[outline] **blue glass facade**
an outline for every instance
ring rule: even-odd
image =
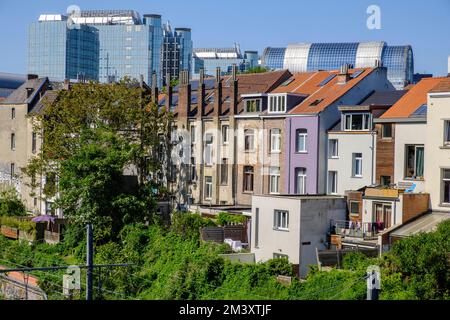
[[[288,69],[292,72],[302,72],[320,70],[333,70],[338,69],[345,63],[350,64],[357,68],[375,66],[375,61],[380,60],[387,69],[389,81],[398,89],[402,89],[406,85],[413,82],[414,69],[413,52],[411,46],[389,46],[382,42],[370,42],[368,43],[318,43],[291,45],[286,48],[273,48],[269,47],[265,49],[262,58],[262,64],[270,69]]]
[[[73,79],[84,78],[92,80],[98,80],[98,74],[99,42],[97,31],[93,28],[83,25],[78,29],[68,29],[66,21],[49,21],[44,23],[40,22],[32,23],[29,28],[28,59],[28,73],[37,74],[40,76],[46,76],[52,79],[59,80],[67,78]]]

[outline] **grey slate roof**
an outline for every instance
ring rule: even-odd
[[[36,79],[32,79],[28,80],[10,94],[2,103],[5,104],[23,104],[32,102],[41,87],[47,80],[47,78],[38,78]],[[30,97],[27,97],[27,88],[33,88],[33,92]]]
[[[11,89],[16,89],[26,81],[26,76],[24,75],[13,74],[0,72],[0,88]]]
[[[396,103],[403,95],[407,93],[408,90],[394,90],[390,91],[376,91],[359,104],[360,105],[385,105],[390,106]]]

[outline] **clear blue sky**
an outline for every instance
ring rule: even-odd
[[[164,21],[169,20],[173,27],[192,27],[194,47],[227,47],[238,41],[242,49],[257,50],[261,53],[266,46],[285,46],[290,43],[301,42],[330,42],[385,41],[391,45],[409,44],[413,46],[415,62],[415,71],[443,75],[447,75],[447,58],[450,53],[450,1],[446,0],[409,1],[405,0],[314,0],[310,1],[296,0],[165,0],[38,0],[0,0],[0,72],[26,73],[27,57],[27,32],[28,24],[37,20],[41,13],[65,13],[68,5],[75,4],[82,9],[133,9],[141,13],[161,13]],[[374,4],[381,8],[381,30],[370,30],[366,27],[367,7]]]

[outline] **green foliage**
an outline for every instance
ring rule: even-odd
[[[244,73],[246,74],[257,73],[262,73],[270,71],[267,68],[259,66],[257,66],[252,68],[251,68],[245,71]]]
[[[0,192],[0,216],[26,216],[26,210],[25,206],[22,201],[21,201],[17,192],[14,188],[10,188]]]
[[[242,223],[246,222],[247,218],[246,217],[242,215],[230,214],[226,212],[220,212],[218,215],[217,219],[217,223],[222,226],[234,223]]]
[[[18,219],[14,217],[5,216],[1,216],[3,217],[0,217],[0,225],[3,225],[11,228],[15,228],[28,233],[33,234],[36,232],[36,223],[33,222],[29,220],[24,220]]]
[[[211,219],[207,219],[203,218],[198,214],[192,214],[180,212],[175,212],[172,216],[172,221],[171,230],[186,239],[193,239],[196,241],[200,241],[200,229],[204,227],[211,226],[215,226],[215,223]]]

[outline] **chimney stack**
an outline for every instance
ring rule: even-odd
[[[27,74],[27,80],[37,79],[38,77],[38,75],[34,74]]]
[[[205,95],[206,97],[205,91],[204,74],[204,70],[202,67],[200,70],[200,75],[198,89],[197,103],[198,107],[197,114],[197,118],[201,119],[204,115],[205,111],[204,109],[205,101]]]
[[[375,61],[375,66],[376,68],[383,67],[383,64],[381,60],[377,59]]]
[[[188,116],[190,112],[191,96],[191,86],[189,82],[188,75],[188,71],[183,69],[180,73],[180,83],[178,93],[179,96],[178,101],[178,117],[186,117]]]
[[[220,67],[216,67],[216,84],[214,102],[214,112],[216,112],[217,116],[221,116],[222,114],[222,86],[221,71]]]
[[[338,84],[344,84],[348,82],[351,78],[349,72],[349,65],[347,64],[345,64],[341,66],[340,71],[338,75]]]
[[[233,63],[232,68],[232,72],[231,91],[231,97],[230,112],[229,112],[231,116],[237,114],[238,96],[238,88],[237,69],[237,65]]]
[[[166,107],[166,111],[169,112],[172,104],[172,91],[173,89],[171,85],[171,76],[170,72],[167,72],[166,77],[166,99],[165,103]]]
[[[159,91],[157,85],[157,80],[156,73],[157,72],[153,71],[152,76],[152,83],[151,98],[154,103],[158,104],[158,99]]]

